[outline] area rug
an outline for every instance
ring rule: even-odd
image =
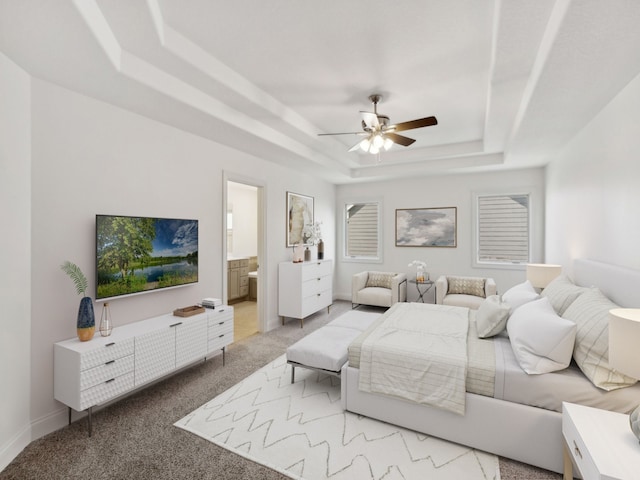
[[[500,479],[498,457],[492,455],[342,410],[340,400],[340,380],[336,377],[303,369],[296,369],[296,383],[290,384],[291,368],[283,355],[180,420],[175,425],[253,461],[271,468],[291,478],[312,480],[327,479],[345,480],[359,479],[410,480],[414,479],[447,480]]]

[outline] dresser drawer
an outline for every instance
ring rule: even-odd
[[[88,389],[106,381],[123,375],[132,372],[134,368],[134,355],[128,355],[128,356],[108,361],[101,365],[82,371],[80,375],[80,387],[81,391]]]
[[[325,291],[317,293],[304,299],[302,303],[302,314],[303,318],[327,306],[331,305],[332,301],[332,294],[330,290]]]
[[[210,322],[208,329],[208,339],[211,340],[217,338],[221,335],[231,333],[233,332],[234,326],[233,320],[224,320],[219,322]]]
[[[327,276],[322,277],[313,278],[302,283],[301,294],[303,299],[329,289],[331,289],[331,277]]]
[[[123,393],[133,389],[134,385],[134,374],[132,372],[114,379],[110,379],[102,383],[81,392],[80,401],[80,410],[84,410],[92,406],[100,404],[118,396]]]
[[[210,325],[213,323],[225,320],[233,319],[233,314],[234,310],[232,306],[222,305],[214,309],[207,309],[207,317]]]
[[[566,412],[563,412],[562,431],[564,439],[574,461],[583,478],[591,479],[592,478],[600,478],[598,470],[585,444],[571,418]]]
[[[302,267],[302,281],[311,280],[309,279],[316,278],[326,276],[331,274],[332,265],[330,261],[323,261],[321,262],[315,261],[308,263],[304,263]]]
[[[222,349],[224,347],[232,343],[233,343],[234,336],[233,329],[232,331],[221,334],[214,338],[210,338],[208,344],[208,352],[211,352]]]
[[[121,341],[114,342],[110,342],[93,350],[88,351],[81,354],[80,363],[80,371],[92,368],[116,359],[131,355],[134,353],[134,338],[128,338]]]

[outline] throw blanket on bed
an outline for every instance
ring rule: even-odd
[[[382,393],[441,408],[463,415],[465,410],[465,385],[467,365],[467,337],[469,309],[417,303],[397,303],[384,314],[385,318],[363,343],[361,352],[359,390],[373,393]]]

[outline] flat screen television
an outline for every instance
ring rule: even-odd
[[[106,215],[98,214],[96,218],[96,300],[104,300],[116,297],[154,291],[161,289],[186,285],[198,282],[198,220]]]

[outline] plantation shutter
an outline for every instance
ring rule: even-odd
[[[345,251],[347,257],[360,257],[377,258],[379,254],[378,250],[379,240],[378,242],[379,230],[378,220],[379,218],[378,211],[379,207],[378,203],[362,203],[358,204],[350,204],[346,205],[346,242]]]
[[[483,262],[514,263],[527,263],[529,259],[529,195],[524,193],[519,195],[495,195],[478,197],[478,261]]]

